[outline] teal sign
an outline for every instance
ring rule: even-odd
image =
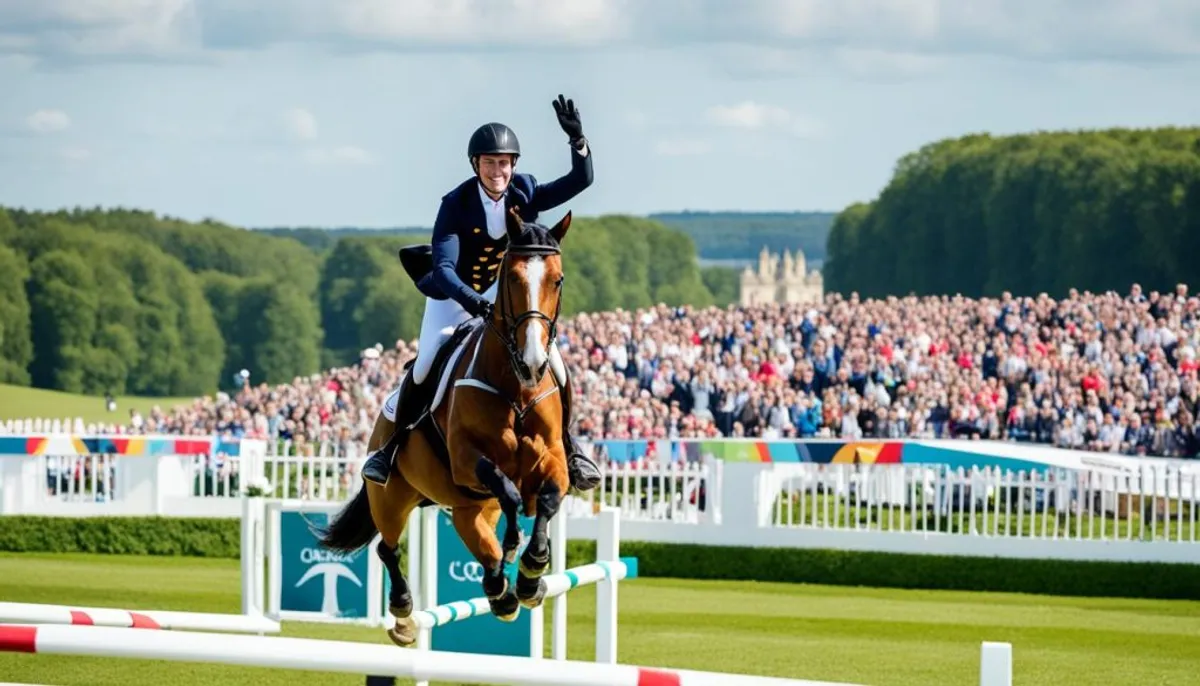
[[[326,526],[328,518],[327,513],[308,513],[281,511],[280,516],[281,581],[281,611],[315,612],[344,618],[366,618],[368,610],[367,579],[369,546],[349,554],[330,550],[320,545],[309,525]]]
[[[503,622],[489,614],[458,621],[432,629],[432,649],[438,650],[498,655],[529,656],[531,651],[530,632],[530,611],[521,605],[519,616],[512,622]],[[483,569],[461,541],[448,514],[439,508],[436,542],[438,574],[437,583],[437,605],[484,596],[481,584]],[[506,566],[510,584],[514,590],[518,569],[518,560]],[[533,517],[519,517],[519,525],[527,536],[532,531]],[[506,519],[503,515],[498,522],[497,535],[502,541]],[[518,551],[518,558],[524,549],[523,545]]]

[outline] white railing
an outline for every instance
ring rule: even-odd
[[[1141,473],[1116,475],[1080,470],[1015,471],[989,467],[965,470],[926,465],[796,464],[777,477],[780,486],[773,501],[772,525],[779,527],[888,532],[936,532],[976,536],[1111,541],[1160,541],[1195,544],[1200,503],[1200,474],[1169,467],[1151,467]]]
[[[600,462],[602,482],[593,490],[570,497],[564,505],[572,516],[590,516],[601,504],[618,508],[623,519],[688,523],[719,520],[721,462],[713,460],[702,463],[691,462],[623,464]],[[342,502],[352,497],[361,486],[360,466],[365,456],[356,450],[333,450],[330,444],[307,444],[314,448],[298,450],[289,441],[267,444],[267,455],[262,461],[263,474],[270,487],[269,497],[326,502]],[[196,455],[189,458],[189,479],[193,485],[191,495],[198,498],[230,498],[240,496],[242,476],[238,457]]]
[[[623,519],[639,519],[696,523],[706,520],[719,521],[719,500],[710,496],[719,493],[720,476],[723,463],[718,460],[704,463],[686,462],[640,464],[601,463],[602,480],[595,489],[586,493],[584,500],[590,508],[595,502],[620,509]]]
[[[116,479],[117,461],[110,455],[83,455],[79,456],[48,455],[37,458],[42,465],[46,478],[46,495],[67,502],[106,502],[116,497]]]

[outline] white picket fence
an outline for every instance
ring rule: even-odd
[[[619,508],[623,519],[697,523],[709,516],[710,494],[719,494],[722,462],[714,461],[707,463],[688,463],[620,464],[603,462],[599,465],[603,478],[595,489],[569,499],[565,505],[571,514],[581,516],[594,511],[601,505]],[[363,458],[359,456],[338,455],[331,449],[308,455],[293,455],[285,448],[273,456],[269,445],[268,454],[263,462],[265,479],[269,485],[269,496],[289,499],[339,502],[351,498],[361,486],[360,468]],[[191,467],[195,497],[236,497],[240,493],[238,459],[226,457],[217,462],[206,456],[193,456]]]
[[[772,525],[779,527],[891,532],[939,532],[975,536],[1114,541],[1141,541],[1196,542],[1200,502],[1200,470],[1149,466],[1134,475],[1066,469],[1024,472],[994,468],[950,469],[942,466],[895,464],[788,464],[773,503]]]

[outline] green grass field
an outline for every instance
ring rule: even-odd
[[[623,663],[861,683],[875,686],[966,685],[977,684],[979,643],[985,640],[1009,641],[1014,645],[1015,683],[1048,686],[1180,685],[1200,683],[1200,602],[1068,598],[976,593],[916,591],[737,582],[716,582],[642,578],[622,583],[620,595],[619,655]],[[237,561],[182,558],[31,554],[0,554],[0,600],[189,611],[238,612],[240,576]],[[310,684],[362,684],[360,676],[131,660],[0,654],[0,680],[66,686],[131,684],[295,686]],[[594,594],[588,587],[570,595],[569,657],[588,661],[593,649]],[[285,623],[284,635],[390,644],[380,629]]]
[[[192,403],[193,398],[168,398],[125,396],[116,397],[117,410],[111,413],[106,409],[104,396],[88,396],[57,391],[10,385],[0,383],[0,420],[35,418],[63,419],[80,417],[86,422],[100,422],[123,423],[128,422],[130,409],[136,409],[144,415],[154,406],[159,405],[165,410],[175,405]]]

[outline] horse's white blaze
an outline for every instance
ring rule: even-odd
[[[543,324],[540,320],[531,318],[525,322],[525,344],[523,354],[523,360],[531,371],[540,368],[548,360],[548,351],[542,341]],[[536,257],[525,262],[525,274],[529,296],[529,310],[534,311],[540,310],[540,290],[545,272],[545,264],[542,258]]]

